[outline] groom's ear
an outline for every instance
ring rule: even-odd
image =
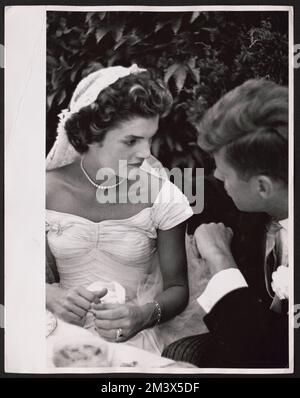
[[[257,176],[253,177],[256,191],[257,193],[261,198],[261,199],[266,200],[270,199],[276,192],[276,187],[274,181],[268,176],[262,175]]]

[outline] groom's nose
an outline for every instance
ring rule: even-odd
[[[215,178],[220,180],[223,181],[222,175],[220,173],[217,168],[214,170],[214,176]]]

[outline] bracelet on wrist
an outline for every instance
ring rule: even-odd
[[[155,300],[151,302],[155,305],[153,315],[154,321],[154,325],[152,326],[155,326],[159,324],[161,322],[162,312],[160,304]]]

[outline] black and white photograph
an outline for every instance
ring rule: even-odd
[[[291,68],[293,20],[292,7],[252,6],[194,7],[67,7],[61,6],[17,7],[6,9],[6,25],[8,42],[6,62],[12,66],[6,77],[6,198],[6,369],[13,372],[64,373],[229,373],[293,373],[293,177],[291,173],[293,166],[293,85]],[[20,289],[25,302],[17,304],[14,295]],[[16,319],[24,323],[22,337],[16,327]],[[23,32],[11,33],[18,20]],[[19,52],[9,50],[18,44]],[[22,69],[18,61],[25,60]]]

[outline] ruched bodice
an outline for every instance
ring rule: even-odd
[[[153,221],[153,207],[149,207],[129,218],[121,220],[105,220],[97,223],[75,215],[47,210],[47,218],[48,240],[50,248],[56,260],[62,288],[71,288],[79,285],[86,286],[97,280],[115,280],[126,288],[126,301],[136,300],[139,288],[145,281],[146,277],[153,274],[153,261],[155,257],[157,232]]]

